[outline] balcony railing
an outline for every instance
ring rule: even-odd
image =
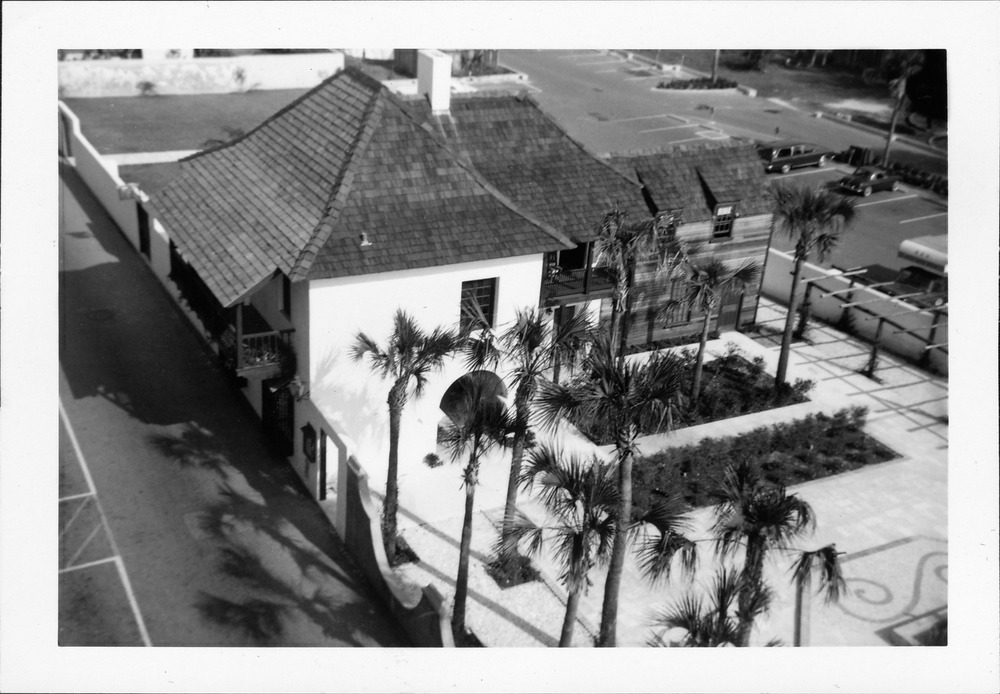
[[[273,365],[281,366],[291,355],[290,337],[294,330],[274,330],[252,305],[236,306],[232,315],[233,323],[228,325],[219,337],[221,357],[227,367],[237,372],[250,368]]]
[[[585,268],[566,269],[550,265],[543,280],[542,295],[543,303],[549,305],[564,303],[569,299],[589,300],[603,298],[612,294],[613,280],[611,273],[604,267]]]

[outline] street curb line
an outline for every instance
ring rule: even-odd
[[[821,111],[812,111],[815,117],[822,118],[877,135],[886,136],[887,132],[874,127],[858,123],[838,116],[833,113]],[[932,146],[909,137],[896,135],[894,140],[924,151],[926,153],[947,159],[948,153]],[[608,52],[624,58],[658,67],[661,71],[666,72],[664,64],[647,57],[616,49]],[[736,89],[752,98],[756,98],[757,93],[755,89],[738,84]],[[710,76],[706,73],[685,67],[681,68],[689,73],[704,77]]]

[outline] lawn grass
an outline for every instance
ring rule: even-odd
[[[74,98],[63,100],[80,119],[83,133],[100,154],[173,151],[203,149],[210,140],[228,141],[233,133],[250,131],[307,91],[302,89],[252,91],[241,93],[194,95],[166,95],[142,97]]]
[[[790,486],[893,459],[896,453],[862,431],[868,410],[862,407],[840,410],[833,415],[816,414],[794,421],[760,428],[737,436],[705,439],[696,444],[669,449],[635,459],[633,471],[633,515],[637,518],[649,511],[663,495],[680,494],[693,508],[712,504],[711,493],[722,481],[727,468],[744,460],[756,463],[767,481],[777,485]]]
[[[851,72],[829,68],[788,67],[783,62],[795,52],[774,51],[765,70],[761,72],[742,68],[745,62],[742,50],[724,50],[720,52],[719,76],[729,79],[756,90],[759,98],[777,98],[800,101],[817,105],[851,99],[890,103],[891,98],[885,85],[875,84],[866,84],[860,76]],[[711,74],[714,50],[639,50],[634,52],[666,64],[681,64],[685,67],[704,73]]]

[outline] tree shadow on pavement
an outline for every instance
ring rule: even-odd
[[[204,618],[226,628],[243,633],[250,641],[263,645],[276,645],[279,640],[309,645],[308,634],[293,633],[294,623],[301,616],[320,629],[324,637],[346,646],[405,646],[390,632],[367,627],[382,620],[374,606],[364,602],[353,602],[318,585],[311,593],[304,592],[302,579],[296,586],[266,565],[260,556],[245,547],[229,546],[223,548],[220,569],[224,574],[236,579],[259,595],[240,603],[207,593],[202,594],[196,606]]]

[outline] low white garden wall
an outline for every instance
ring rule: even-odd
[[[256,89],[288,89],[311,88],[344,68],[344,55],[340,52],[269,55],[252,55],[214,58],[167,58],[156,60],[114,59],[58,62],[59,98],[112,97],[138,96],[144,93],[161,94],[206,94],[240,92]]]
[[[60,149],[70,160],[83,181],[135,248],[140,249],[138,207],[147,197],[140,193],[138,198],[122,198],[121,193],[126,187],[125,182],[119,177],[117,165],[101,156],[89,141],[82,134],[78,117],[63,103],[58,102]],[[169,239],[163,226],[149,214],[150,255],[148,261],[161,282],[167,285],[170,269]]]
[[[891,297],[877,290],[855,284],[850,294],[843,291],[851,287],[851,278],[838,276],[840,272],[805,263],[802,275],[803,280],[822,278],[810,292],[811,317],[835,325],[841,320],[845,303],[860,304],[849,309],[854,335],[869,342],[873,342],[879,323],[878,317],[885,317],[897,325],[885,323],[880,338],[882,348],[891,353],[916,361],[923,357],[935,318],[934,312],[926,310],[912,310],[912,305]],[[762,285],[762,294],[787,306],[791,283],[793,256],[788,253],[770,249]],[[948,375],[948,353],[946,348],[928,350],[929,365],[943,375]],[[937,328],[933,341],[934,345],[948,342],[947,324]],[[938,325],[947,323],[947,309],[937,319]],[[805,282],[800,287],[800,297],[804,296]],[[831,292],[840,292],[832,295],[826,295]]]

